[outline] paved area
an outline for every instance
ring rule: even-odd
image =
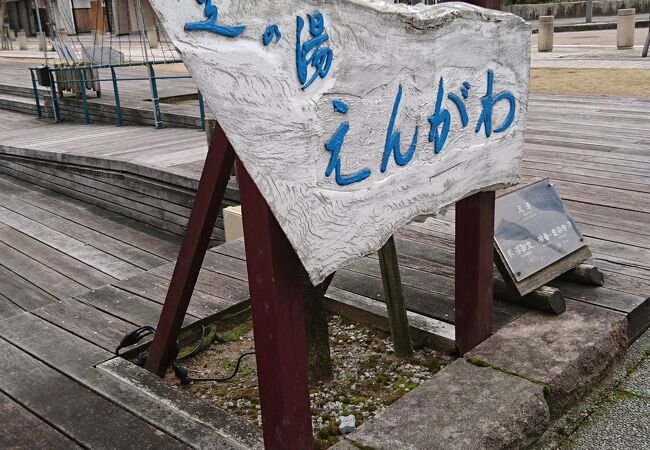
[[[650,448],[650,330],[633,344],[624,357],[609,373],[599,386],[581,403],[555,422],[535,448],[540,449],[574,449],[578,450],[645,449]]]
[[[585,17],[555,19],[554,24],[556,32],[565,28],[580,25],[598,27],[606,24],[611,25],[615,25],[617,22],[617,16],[593,16],[591,24],[586,23]],[[635,21],[639,27],[639,22],[648,22],[648,13],[644,14],[636,14]],[[530,22],[534,30],[538,29],[538,20],[530,21]]]
[[[619,69],[624,68],[639,69],[650,68],[650,58],[641,58],[641,52],[647,33],[647,29],[635,29],[635,44],[634,49],[618,50],[616,46],[616,30],[604,30],[558,33],[554,33],[554,47],[552,52],[537,52],[538,34],[532,35],[532,46],[531,63],[533,68],[550,67],[575,68],[608,68]]]

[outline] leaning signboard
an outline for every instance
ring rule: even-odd
[[[530,27],[517,16],[458,3],[412,7],[371,0],[306,1],[299,0],[151,0],[163,26],[179,50],[192,75],[243,164],[253,178],[314,282],[318,282],[340,267],[381,247],[396,229],[418,215],[433,213],[475,192],[507,186],[518,182],[528,99],[530,44]]]
[[[579,265],[591,256],[590,252],[576,224],[568,211],[550,179],[544,179],[537,182],[515,190],[499,197],[496,202],[495,215],[495,247],[497,254],[496,262],[505,279],[523,296]]]

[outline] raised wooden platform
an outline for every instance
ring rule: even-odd
[[[152,127],[98,125],[86,126],[74,123],[50,124],[16,112],[0,111],[0,172],[20,178],[30,183],[47,188],[178,235],[183,235],[207,150],[205,133],[187,129],[169,129],[157,130]],[[226,206],[238,201],[238,193],[234,181],[226,193]],[[220,217],[213,234],[213,244],[223,242],[223,223]]]
[[[16,442],[29,446],[104,448],[119,433],[119,443],[167,448],[188,445],[197,447],[219,432],[220,419],[209,422],[189,419],[195,413],[179,414],[188,404],[166,405],[135,387],[152,379],[110,355],[122,335],[137,325],[156,324],[172,270],[182,230],[202,164],[206,140],[199,132],[71,124],[46,125],[21,114],[2,112],[0,151],[0,356],[6,363],[0,375],[0,416],[10,418],[3,438],[21,436]],[[587,239],[597,265],[607,274],[605,288],[591,288],[563,282],[555,283],[567,297],[618,312],[629,319],[628,337],[632,340],[650,325],[650,208],[647,200],[650,187],[650,129],[648,100],[597,96],[532,95],[523,172],[525,182],[547,175],[552,178]],[[453,341],[453,210],[445,215],[399,229],[396,238],[411,325],[418,336],[443,349]],[[248,295],[242,242],[234,242],[209,251],[184,325],[188,326],[244,309]],[[338,273],[328,293],[329,309],[381,326],[386,323],[379,263],[372,254]],[[516,319],[525,310],[496,302],[496,328]],[[174,233],[162,231],[172,212],[177,215]],[[23,433],[28,424],[33,433]],[[133,424],[127,430],[120,423]]]
[[[162,123],[168,127],[197,129],[200,125],[200,112],[198,99],[191,100],[197,93],[197,88],[192,79],[186,78],[163,78],[189,75],[181,65],[156,65],[155,70],[162,79],[157,80],[157,86],[161,102],[160,106]],[[150,99],[150,88],[147,80],[131,80],[135,78],[147,78],[146,68],[134,66],[115,69],[118,79],[132,79],[118,82],[118,89],[124,124],[154,126],[153,104]],[[0,109],[15,111],[36,116],[36,105],[29,70],[35,63],[0,61]],[[115,107],[115,98],[109,69],[99,69],[99,77],[103,80],[101,97],[97,98],[94,93],[89,92],[87,97],[91,123],[117,124],[117,115]],[[80,123],[86,121],[82,103],[69,92],[59,104],[61,115],[64,121]],[[38,86],[41,107],[44,117],[50,119],[54,117],[50,88]]]

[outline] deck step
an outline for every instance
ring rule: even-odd
[[[4,146],[0,150],[0,172],[24,181],[71,197],[181,236],[184,235],[185,230],[194,199],[197,182],[186,177],[161,172],[154,169],[134,166],[130,172],[129,165],[115,161],[101,160],[83,156],[69,155],[59,161],[54,160],[61,155],[38,152]],[[223,220],[220,212],[212,237],[212,244],[216,245],[224,241]],[[225,206],[234,205],[238,200],[238,192],[233,179],[228,190]]]
[[[36,116],[36,106],[33,95],[31,98],[23,96],[10,94],[0,91],[0,109],[12,111]]]
[[[33,89],[22,86],[17,86],[6,84],[0,84],[0,109],[36,115],[36,109]],[[88,110],[91,123],[118,124],[118,117],[115,106],[109,101],[98,101],[89,94]],[[122,125],[140,125],[155,126],[153,112],[148,104],[143,102],[145,107],[130,105],[126,103],[122,104]],[[60,118],[65,121],[79,122],[84,123],[86,119],[83,103],[79,100],[71,96],[67,96],[59,101]],[[166,111],[163,104],[161,112],[161,118],[164,126],[174,128],[199,128],[201,119],[197,116],[190,116]],[[38,91],[39,99],[44,117],[50,119],[54,118],[51,94],[48,89],[40,87]]]

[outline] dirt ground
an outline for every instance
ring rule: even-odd
[[[532,68],[531,73],[531,92],[558,93],[604,94],[630,96],[650,96],[650,70],[646,69],[589,69],[567,68]]]
[[[328,448],[340,439],[339,417],[354,415],[357,426],[372,417],[448,364],[453,359],[429,349],[419,349],[411,360],[405,360],[395,356],[390,338],[385,334],[345,320],[334,315],[329,321],[331,354],[334,374],[333,380],[311,387],[312,423],[318,450]],[[261,426],[261,421],[255,356],[247,356],[242,361],[239,372],[232,380],[225,382],[196,382],[182,388],[236,414],[244,417]],[[214,343],[194,357],[183,361],[193,378],[210,377],[227,377],[233,372],[238,358],[244,353],[254,350],[252,324],[248,322],[226,332],[216,334]],[[177,380],[169,376],[168,381],[178,384]]]

